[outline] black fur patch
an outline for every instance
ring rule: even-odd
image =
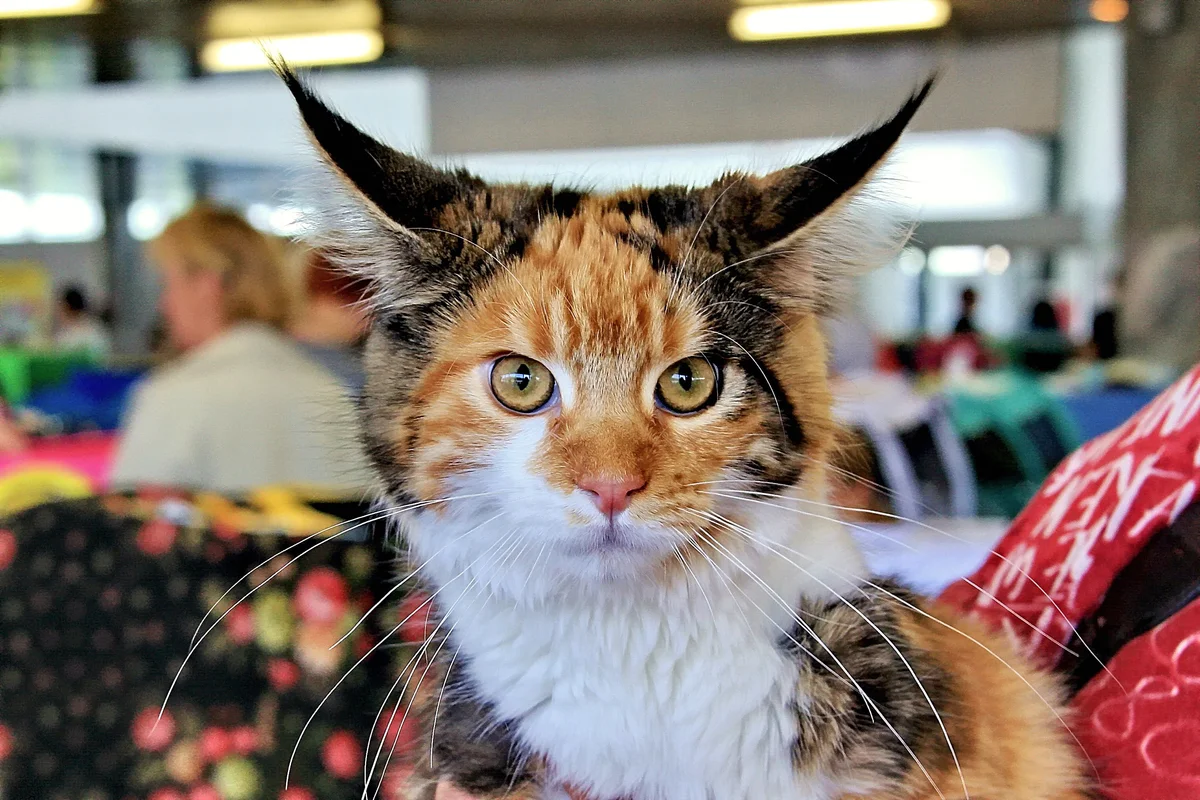
[[[555,190],[552,186],[546,186],[538,203],[538,208],[545,213],[552,213],[561,217],[569,217],[574,213],[580,201],[585,196],[581,193],[570,189]]]
[[[842,602],[802,607],[799,616],[805,625],[797,623],[778,645],[801,666],[800,690],[809,705],[796,711],[800,732],[793,751],[798,766],[828,765],[854,771],[864,770],[891,780],[901,780],[914,769],[914,753],[931,772],[942,767],[950,756],[934,707],[945,722],[960,716],[950,674],[908,640],[899,622],[913,613],[891,594],[919,608],[920,599],[896,584],[881,580],[877,588],[865,587]]]
[[[900,110],[886,122],[827,153],[784,171],[780,180],[772,187],[767,205],[771,208],[774,219],[764,221],[757,233],[759,240],[768,243],[781,239],[804,226],[865,180],[892,148],[926,98],[933,85],[932,78],[912,95]]]
[[[533,779],[522,758],[510,723],[495,721],[496,716],[492,706],[477,699],[480,693],[466,676],[466,670],[460,655],[458,661],[454,664],[439,703],[430,709],[422,729],[433,731],[432,752],[437,774],[472,794],[488,796],[503,794]],[[436,720],[432,717],[436,708]]]

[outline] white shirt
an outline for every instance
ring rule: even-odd
[[[63,326],[61,330],[55,335],[55,343],[56,347],[63,350],[78,351],[88,351],[98,356],[107,356],[111,348],[110,336],[104,326],[97,320],[86,316],[79,320]]]
[[[360,443],[353,405],[335,377],[303,355],[294,343],[273,329],[257,324],[240,324],[150,377],[137,391],[127,418],[112,475],[113,486],[156,485],[234,493],[267,486],[288,486],[360,495],[373,483]]]

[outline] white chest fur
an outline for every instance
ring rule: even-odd
[[[453,640],[457,664],[502,718],[514,721],[521,744],[548,761],[558,776],[589,790],[599,800],[826,800],[839,794],[832,781],[822,776],[798,776],[792,758],[798,697],[797,666],[777,645],[792,625],[801,596],[830,598],[847,590],[864,568],[846,530],[823,515],[808,514],[801,526],[788,511],[759,504],[745,520],[756,541],[732,539],[723,557],[678,574],[676,580],[585,587],[563,580],[554,560],[555,532],[528,528],[524,518],[514,526],[490,528],[491,507],[464,514],[419,514],[408,521],[409,539],[424,574],[438,587],[437,601]]]
[[[754,565],[755,579],[730,568],[721,575],[692,573],[672,588],[636,591],[618,587],[608,596],[591,595],[527,605],[495,592],[469,571],[445,575],[439,600],[458,651],[458,665],[503,718],[516,721],[521,744],[547,759],[559,775],[590,789],[597,798],[633,797],[637,800],[824,800],[837,794],[826,778],[797,776],[790,753],[796,734],[797,668],[776,644],[792,624],[791,612],[801,594],[829,594],[832,575],[814,580],[780,559],[764,558]],[[836,561],[839,569],[853,568],[855,554],[843,549],[841,532],[809,530],[809,547]]]
[[[797,784],[789,750],[796,735],[792,707],[796,689],[796,666],[778,652],[762,625],[747,622],[730,603],[717,602],[702,626],[640,612],[632,604],[595,613],[579,608],[532,615],[493,609],[472,619],[468,611],[459,621],[457,639],[468,651],[470,676],[505,718],[519,719],[519,734],[525,746],[546,757],[559,773],[590,787],[598,798],[636,797],[640,800],[705,800],[709,798],[818,798],[824,795]]]

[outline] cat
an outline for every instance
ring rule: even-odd
[[[872,580],[826,498],[827,463],[836,439],[821,322],[854,276],[894,255],[904,230],[873,211],[864,190],[931,89],[927,82],[888,121],[809,161],[764,175],[728,174],[702,188],[636,188],[609,194],[533,185],[491,185],[463,170],[448,171],[385,146],[334,112],[294,71],[278,67],[334,183],[320,247],[373,285],[363,434],[389,507],[402,508],[407,545],[439,615],[426,651],[420,702],[426,739],[402,796],[431,799],[440,780],[482,798],[588,797],[594,800],[872,800],[943,797],[982,800],[1079,800],[1088,794],[1085,772],[1062,720],[1060,687],[995,636],[885,580]]]

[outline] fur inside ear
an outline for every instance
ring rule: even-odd
[[[763,248],[755,257],[769,273],[768,278],[788,301],[819,313],[829,313],[839,306],[856,277],[888,262],[900,250],[912,229],[902,222],[896,208],[880,197],[873,197],[865,188],[878,171],[933,86],[934,78],[927,80],[890,119],[833,150],[797,165],[774,172],[760,179],[761,209],[753,235]]]

